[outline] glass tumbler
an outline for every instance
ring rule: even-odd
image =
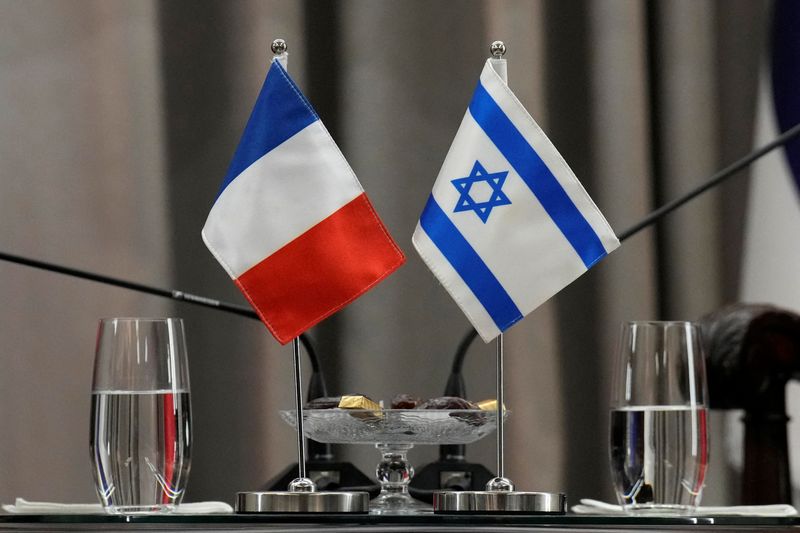
[[[182,500],[190,468],[191,432],[191,416],[186,345],[182,320],[174,318],[112,318],[100,320],[97,337],[92,394],[90,443],[94,479],[99,498],[108,513],[125,514],[169,512]]]
[[[613,383],[610,418],[610,456],[611,472],[618,501],[627,512],[635,514],[689,514],[699,505],[708,461],[708,407],[704,357],[698,329],[690,322],[631,322],[623,325]]]

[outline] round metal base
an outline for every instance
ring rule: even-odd
[[[369,509],[369,492],[304,492],[272,491],[270,492],[238,492],[236,500],[236,513],[367,513]]]
[[[434,493],[433,504],[434,513],[517,513],[540,514],[566,514],[566,496],[562,493],[528,492],[510,491],[443,491]]]

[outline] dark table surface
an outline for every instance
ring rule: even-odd
[[[455,515],[433,514],[406,516],[347,515],[339,514],[290,514],[147,515],[143,516],[52,514],[1,514],[0,519],[0,531],[197,531],[263,531],[268,533],[315,531],[348,531],[393,533],[402,531],[423,532],[456,532],[460,531],[487,532],[512,532],[537,531],[560,532],[591,531],[714,531],[718,532],[767,531],[800,531],[800,517],[713,517],[707,516],[647,517],[597,515],[574,515],[464,514]]]

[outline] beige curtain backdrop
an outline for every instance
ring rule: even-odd
[[[280,35],[290,43],[289,70],[315,106],[409,260],[398,273],[313,331],[332,393],[361,392],[386,401],[401,391],[429,397],[442,393],[454,350],[469,324],[413,251],[409,237],[466,107],[492,39],[506,41],[510,86],[558,147],[615,229],[621,232],[658,205],[680,194],[751,147],[757,71],[768,25],[768,1],[505,0],[433,2],[418,0],[303,2],[241,0],[230,2],[84,0],[0,0],[0,250],[238,302],[244,300],[205,248],[199,233],[270,61],[269,42]],[[100,316],[173,315],[185,318],[189,345],[195,441],[187,500],[232,499],[235,491],[256,489],[294,460],[293,436],[276,412],[291,405],[291,355],[257,322],[0,262],[0,499],[94,500],[88,453],[89,392],[96,321]],[[673,214],[662,226],[642,232],[507,334],[507,403],[514,412],[508,427],[507,472],[522,490],[564,490],[573,502],[582,497],[613,498],[607,466],[607,397],[620,321],[635,319],[693,319],[736,298],[745,183],[742,177]],[[465,363],[468,395],[478,400],[493,395],[495,349],[477,340]],[[736,483],[720,453],[713,453],[706,503],[735,503]],[[377,455],[368,445],[337,450],[371,476]],[[493,438],[468,447],[469,459],[494,467]],[[436,457],[435,447],[418,447],[410,455],[418,467]],[[722,442],[724,420],[715,416],[711,442]]]
[[[165,197],[164,153],[158,29],[153,23],[156,12],[153,3],[59,2],[0,2],[0,248],[5,251],[99,271],[125,278],[165,282],[169,281],[168,221]],[[99,316],[164,315],[169,307],[159,300],[2,262],[0,272],[0,494],[3,503],[18,496],[69,501],[89,500],[93,497],[88,452],[90,395],[94,341]]]

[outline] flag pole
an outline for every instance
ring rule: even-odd
[[[504,337],[501,332],[496,339],[496,392],[497,408],[496,415],[497,419],[496,440],[496,444],[497,476],[489,481],[486,486],[486,490],[491,491],[514,491],[514,485],[512,481],[505,477],[504,462],[504,416],[505,412],[504,403]]]
[[[287,491],[249,491],[237,493],[235,511],[241,513],[367,513],[369,508],[369,493],[362,491],[318,491],[316,485],[312,479],[306,477],[306,459],[302,383],[302,371],[300,361],[300,335],[292,339],[292,344],[295,396],[295,424],[297,435],[298,477],[290,482]],[[273,61],[278,61],[285,69],[287,65],[287,43],[282,39],[275,39],[270,46],[274,57]]]
[[[316,486],[312,479],[306,478],[306,466],[303,411],[302,380],[302,375],[300,357],[300,344],[299,337],[295,337],[292,341],[295,388],[296,423],[297,441],[298,465],[298,477],[289,483],[288,490],[292,492],[316,492]]]
[[[504,339],[502,331],[496,339],[496,398],[497,402],[496,419],[496,460],[497,464],[496,477],[487,482],[486,491],[514,491],[514,483],[505,477],[504,464],[504,378],[503,374],[504,358]],[[496,70],[505,83],[507,83],[507,71],[503,57],[506,52],[506,45],[501,41],[494,41],[490,46],[490,52],[493,59],[501,63]]]
[[[288,490],[292,492],[316,492],[316,486],[312,479],[306,478],[306,457],[305,448],[302,384],[302,372],[300,358],[300,338],[295,336],[292,340],[293,363],[295,392],[295,402],[298,464],[298,477],[289,483]],[[287,66],[287,54],[288,46],[285,40],[278,38],[273,41],[270,48],[275,57],[286,69]]]
[[[562,493],[517,491],[512,481],[505,477],[504,458],[504,336],[502,332],[496,337],[496,449],[497,468],[496,476],[488,481],[483,491],[434,491],[433,504],[434,513],[495,513],[518,512],[534,514],[564,514],[566,510],[566,496]],[[503,56],[506,52],[506,45],[501,41],[493,41],[490,46],[490,61],[495,72],[507,85],[507,67]]]
[[[497,476],[501,478],[505,476],[504,469],[504,424],[502,408],[504,400],[504,379],[503,375],[504,353],[503,333],[500,333],[496,340],[496,390],[497,410],[496,414],[497,418],[497,448],[496,452],[497,466]]]

